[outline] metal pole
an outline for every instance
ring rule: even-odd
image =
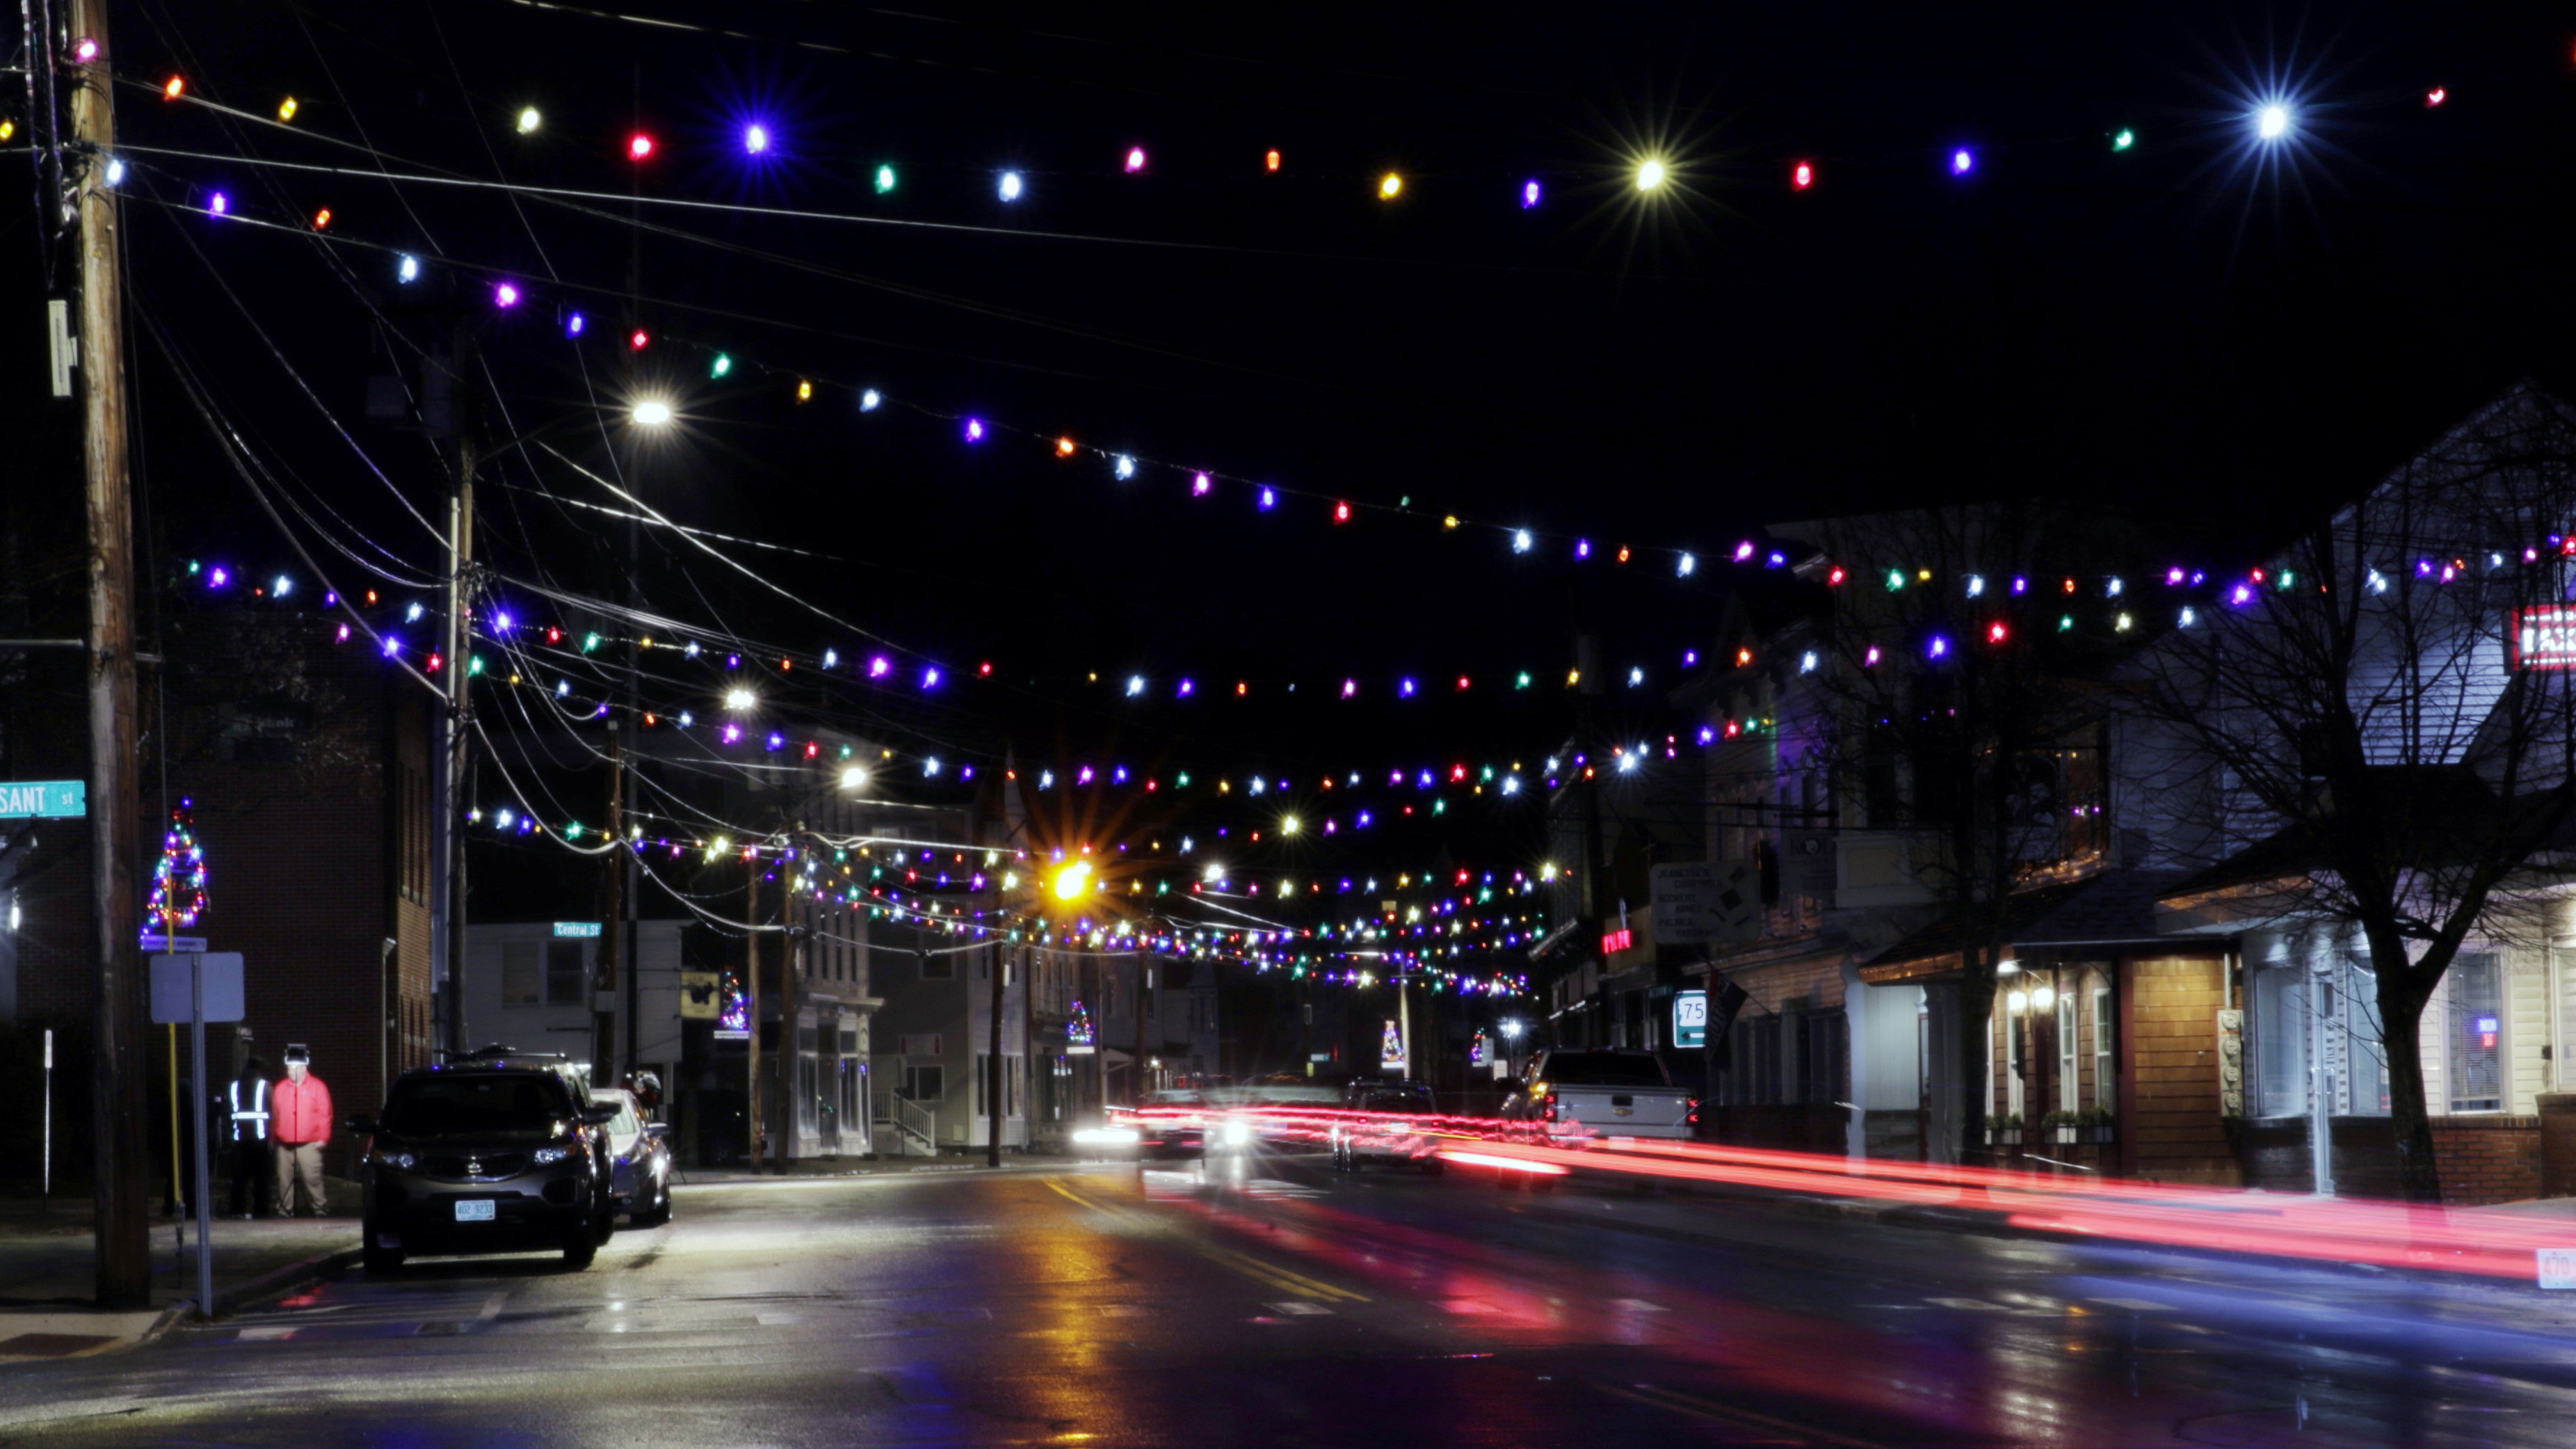
[[[146,1023],[139,959],[137,740],[130,497],[120,284],[121,266],[117,201],[100,172],[115,146],[107,0],[73,0],[68,33],[97,42],[96,57],[80,67],[71,103],[80,239],[79,359],[84,407],[84,463],[89,560],[88,711],[92,777],[89,814],[97,994],[94,1020],[95,1298],[102,1308],[141,1308],[150,1304],[146,1093],[140,1032]],[[31,64],[54,65],[53,36],[30,36]]]
[[[760,1168],[760,1091],[759,894],[760,868],[756,853],[747,852],[746,910],[747,934],[746,992],[748,1037],[746,1042],[748,1054],[746,1120],[746,1150],[751,1172],[757,1174]]]
[[[1399,1006],[1399,1039],[1402,1052],[1402,1077],[1409,1082],[1414,1079],[1414,1040],[1410,1020],[1408,984],[1404,975],[1398,974],[1395,982]]]
[[[205,1031],[201,951],[190,953],[193,1096],[191,1113],[196,1151],[193,1182],[198,1248],[197,1257],[200,1317],[213,1318],[210,1230],[210,1178],[208,1154],[205,1065]]]
[[[42,1160],[40,1197],[43,1213],[50,1214],[51,1125],[51,1087],[54,1067],[53,1030],[49,1027],[43,1031]]]
[[[169,1080],[168,1103],[171,1132],[170,1143],[170,1172],[164,1210],[174,1217],[179,1214],[183,1205],[181,1200],[182,1178],[181,1132],[182,1122],[179,1105],[180,1090],[175,1023],[165,1025],[165,1040]]]
[[[2310,1014],[2311,1116],[2310,1129],[2313,1190],[2319,1196],[2335,1195],[2331,1153],[2331,1079],[2326,1059],[2330,982],[2326,971],[2332,960],[2331,956],[2311,968],[2308,996]]]

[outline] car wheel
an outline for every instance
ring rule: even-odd
[[[565,1266],[576,1271],[588,1268],[595,1259],[599,1242],[591,1223],[584,1221],[568,1233],[563,1244],[562,1253]]]
[[[378,1229],[372,1222],[362,1222],[362,1265],[371,1278],[388,1276],[400,1272],[405,1256],[402,1248],[382,1246]]]
[[[666,1182],[661,1188],[656,1201],[650,1209],[632,1214],[632,1221],[639,1227],[658,1227],[666,1224],[670,1221],[672,1210],[668,1186]]]

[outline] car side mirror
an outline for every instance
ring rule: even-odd
[[[664,1123],[649,1123],[644,1128],[644,1135],[650,1138],[658,1140],[666,1138],[669,1132],[669,1125]]]
[[[363,1115],[354,1115],[343,1119],[342,1125],[345,1130],[362,1135],[373,1135],[379,1130],[375,1117]]]
[[[590,1125],[603,1125],[613,1120],[617,1116],[619,1108],[614,1104],[606,1103],[595,1103],[583,1107],[578,1114],[581,1121]]]

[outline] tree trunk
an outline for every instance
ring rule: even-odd
[[[2398,1162],[2401,1194],[2407,1202],[2440,1203],[2440,1180],[2428,1110],[2420,1040],[2421,1016],[2429,996],[2405,979],[2405,967],[2379,968],[2376,991],[2390,1084],[2392,1131]]]

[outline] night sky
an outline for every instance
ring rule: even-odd
[[[490,440],[533,433],[585,468],[622,470],[674,520],[815,555],[724,545],[794,600],[658,537],[639,575],[649,609],[693,627],[855,661],[880,637],[955,682],[932,698],[840,695],[835,717],[926,751],[1275,771],[1541,757],[1572,728],[1566,690],[1503,688],[1519,669],[1561,683],[1578,625],[1651,683],[1605,704],[1605,728],[1645,736],[1683,727],[1662,696],[1714,634],[1735,539],[1764,522],[1935,500],[2071,496],[2194,526],[2222,565],[2323,501],[2354,492],[2515,377],[2566,375],[2576,36],[2543,7],[1878,7],[1187,7],[1162,16],[993,5],[928,15],[803,3],[625,4],[621,12],[745,32],[747,39],[507,2],[323,6],[200,0],[118,9],[120,73],[239,109],[246,119],[123,89],[134,357],[153,568],[194,557],[304,573],[228,469],[150,337],[187,355],[255,452],[343,516],[324,531],[426,578],[437,561],[410,508],[444,510],[439,457],[419,435],[365,419],[366,378],[400,371],[470,316],[507,413],[486,405]],[[5,192],[9,480],[38,529],[77,529],[76,412],[43,396],[43,247],[23,184]],[[484,545],[504,572],[594,594],[617,587],[622,534],[561,499],[614,501],[533,444],[486,474]],[[1528,864],[1537,818],[1485,804],[1302,865],[1325,870],[1447,848],[1481,863]],[[251,165],[246,159],[514,182],[549,196]],[[642,396],[679,408],[670,436],[611,455]],[[2277,96],[2295,119],[2279,145],[2252,140],[2252,111]],[[713,699],[711,676],[664,689],[666,709]],[[1672,185],[1641,198],[1633,165],[1655,155]],[[398,252],[423,257],[422,281],[396,285]],[[1089,448],[1136,455],[1125,483]],[[526,299],[497,315],[488,296],[505,279]],[[360,572],[306,535],[346,588]],[[638,120],[655,154],[624,159]]]

